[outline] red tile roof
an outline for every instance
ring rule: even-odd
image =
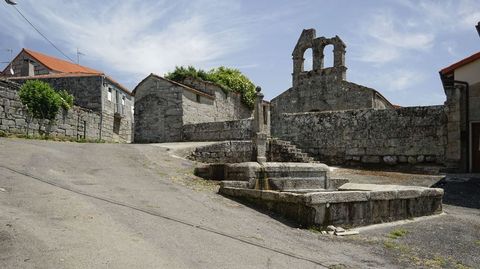
[[[480,59],[480,52],[478,52],[460,61],[440,70],[440,72],[442,75],[446,75],[451,73],[455,70],[463,66]]]
[[[33,58],[39,63],[43,65],[47,68],[57,73],[48,74],[44,75],[38,75],[31,77],[9,77],[10,80],[20,79],[45,78],[54,78],[75,77],[98,76],[103,76],[107,79],[113,84],[131,96],[132,94],[130,91],[119,83],[110,77],[105,75],[103,72],[99,71],[80,65],[76,64],[34,51],[27,49],[23,48],[22,50],[17,56],[24,52],[31,56]],[[5,70],[9,67],[7,66]]]
[[[37,52],[23,48],[25,49],[21,50],[29,54],[33,58],[46,67],[51,70],[62,73],[79,73],[98,74],[102,74],[102,72],[83,66],[76,64],[63,60],[50,56]]]

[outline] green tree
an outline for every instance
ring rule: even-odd
[[[243,103],[253,109],[256,94],[255,90],[255,86],[250,80],[250,79],[243,74],[237,69],[221,66],[221,67],[212,69],[207,72],[201,69],[196,69],[194,66],[182,67],[177,66],[173,72],[166,73],[165,78],[180,82],[190,77],[212,82],[218,85],[226,92],[235,92],[241,94]]]
[[[24,83],[20,89],[19,95],[22,103],[26,106],[28,114],[33,118],[39,119],[39,133],[41,133],[41,128],[43,123],[48,119],[49,127],[53,122],[57,114],[61,108],[68,110],[73,104],[73,96],[69,94],[65,90],[60,92],[55,91],[49,84],[38,80],[29,80]]]

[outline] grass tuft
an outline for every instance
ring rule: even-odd
[[[393,239],[397,239],[406,235],[409,232],[405,229],[402,228],[398,229],[397,229],[390,232],[387,236],[389,238]]]

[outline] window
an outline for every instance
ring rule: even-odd
[[[123,94],[122,99],[121,103],[123,107],[124,105],[125,107],[125,97]]]
[[[197,94],[196,96],[196,100],[199,104],[201,101],[201,96]]]
[[[112,101],[112,90],[113,89],[109,88],[108,89],[107,97],[108,101]]]
[[[324,64],[323,68],[327,68],[334,67],[334,46],[332,45],[326,45],[324,49],[324,58],[323,62]]]
[[[313,70],[313,50],[310,48],[306,50],[304,54],[304,64],[303,71],[309,71]]]

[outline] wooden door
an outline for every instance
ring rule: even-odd
[[[472,146],[471,150],[472,156],[472,172],[480,172],[480,123],[472,123],[471,130],[472,138],[471,136]]]

